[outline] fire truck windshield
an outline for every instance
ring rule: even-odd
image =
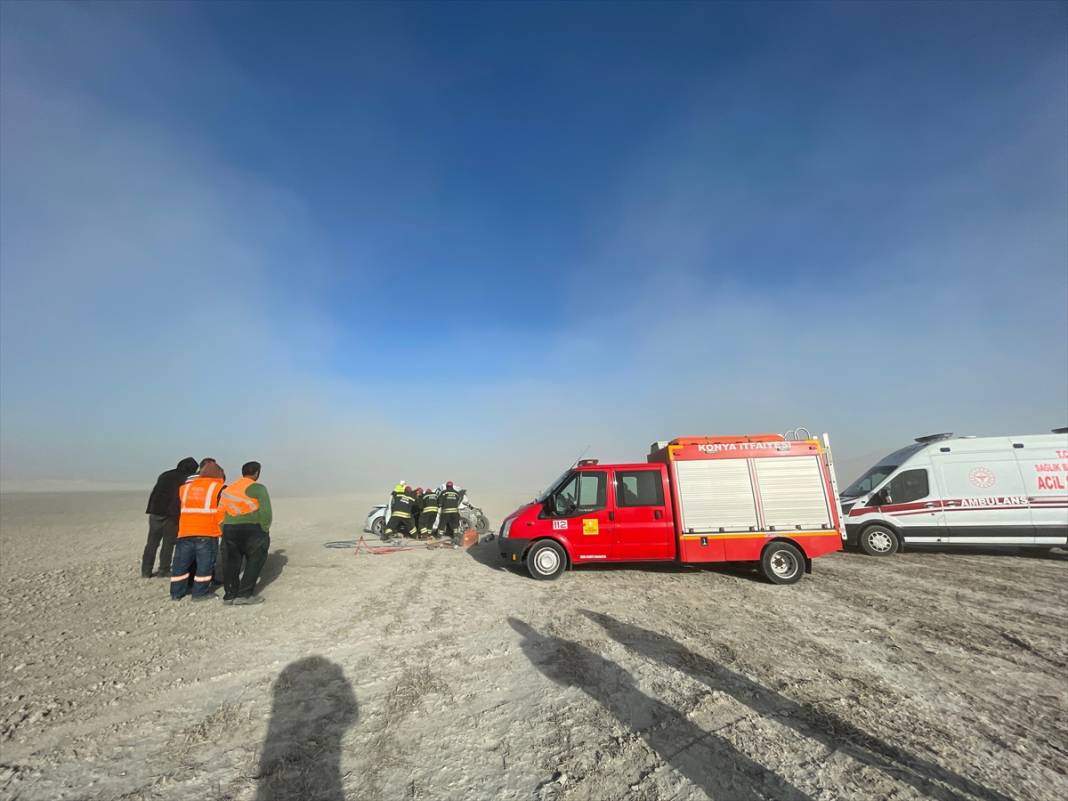
[[[538,503],[544,503],[547,498],[554,492],[572,475],[572,471],[570,469],[565,472],[549,485],[549,487],[536,497],[535,501]]]
[[[889,465],[881,464],[871,468],[842,492],[840,497],[847,498],[857,498],[870,492],[881,483],[898,468],[898,465]]]

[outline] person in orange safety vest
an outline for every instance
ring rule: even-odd
[[[221,467],[213,460],[205,459],[199,472],[179,488],[180,510],[179,525],[171,572],[171,599],[177,601],[189,593],[189,577],[193,577],[191,597],[193,601],[205,600],[214,597],[210,587],[217,557],[223,513],[218,502],[225,484],[225,475]]]
[[[266,487],[260,482],[261,464],[252,460],[242,466],[242,478],[225,488],[219,503],[224,513],[222,547],[225,558],[223,604],[248,605],[261,603],[264,599],[255,593],[256,584],[268,556],[272,518],[271,502]],[[245,566],[242,574],[242,561]]]

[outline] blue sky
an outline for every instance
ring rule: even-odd
[[[782,430],[801,424],[831,432],[847,472],[931,429],[983,434],[1044,431],[1068,419],[1068,9],[1064,3],[960,3],[814,4],[120,4],[4,3],[0,12],[0,357],[3,481],[8,488],[88,479],[137,485],[186,453],[274,463],[277,483],[294,489],[373,489],[402,475],[423,483],[449,476],[500,496],[526,495],[587,445],[603,458],[641,458],[650,441],[686,434]]]

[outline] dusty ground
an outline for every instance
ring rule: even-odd
[[[246,608],[167,601],[166,581],[137,577],[145,526],[142,495],[4,496],[0,521],[2,670],[0,676],[0,798],[34,799],[589,799],[1059,799],[1068,796],[1068,557],[918,553],[882,560],[844,553],[816,561],[816,572],[794,587],[772,587],[743,571],[590,567],[547,585],[498,567],[493,542],[472,551],[424,551],[371,557],[324,545],[356,538],[367,501],[280,499],[264,605]]]

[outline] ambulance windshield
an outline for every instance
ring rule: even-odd
[[[841,493],[841,497],[848,498],[855,498],[869,493],[897,469],[899,465],[880,464],[871,468]]]

